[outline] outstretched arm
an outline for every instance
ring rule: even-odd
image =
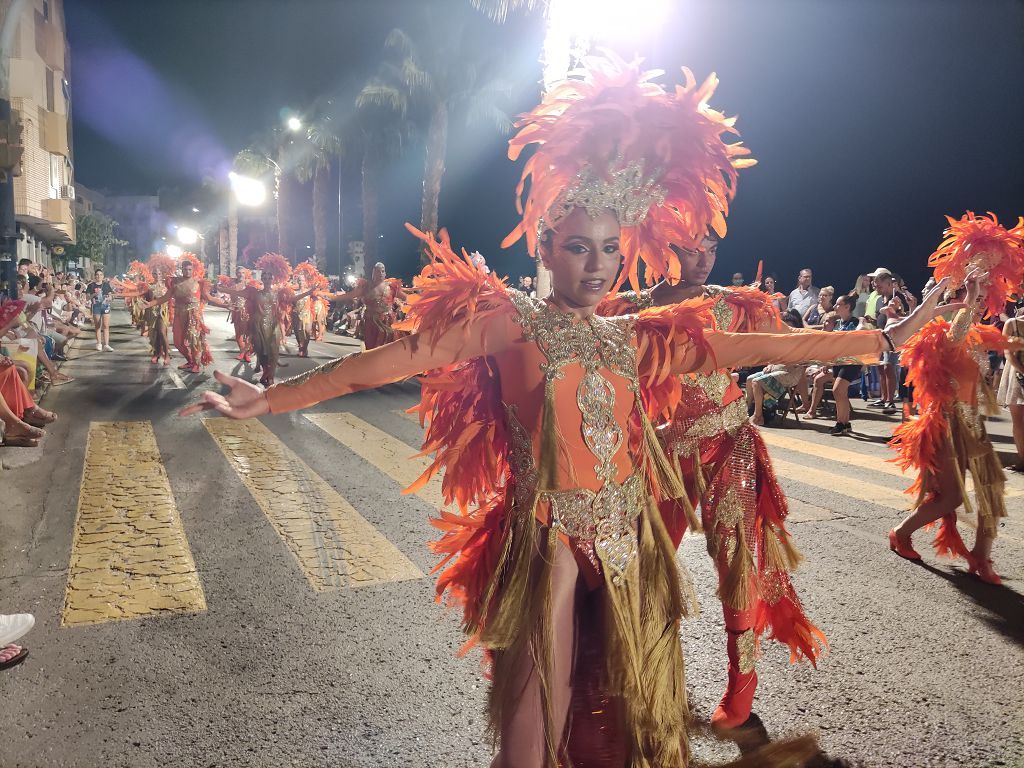
[[[217,410],[229,417],[242,419],[305,408],[325,400],[403,380],[417,374],[482,355],[498,353],[522,333],[506,313],[467,324],[457,324],[432,342],[427,332],[417,333],[375,349],[335,360],[309,372],[278,384],[265,391],[243,380],[217,372],[216,379],[231,389],[227,396],[207,390],[200,401],[183,409],[179,414],[185,416],[205,410]]]

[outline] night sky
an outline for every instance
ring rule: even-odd
[[[743,174],[713,280],[725,283],[736,269],[752,277],[759,258],[791,290],[799,267],[813,266],[816,284],[849,290],[857,274],[884,265],[903,273],[915,291],[926,278],[925,259],[940,239],[945,214],[990,210],[1012,223],[1024,210],[1024,4],[1018,0],[679,0],[648,42],[619,51],[639,54],[673,80],[684,63],[700,78],[715,70],[722,81],[711,105],[738,117],[741,135],[761,164]],[[232,156],[257,133],[280,122],[283,109],[301,110],[320,95],[362,81],[375,68],[388,30],[415,25],[415,6],[446,13],[447,3],[377,0],[66,0],[73,96],[76,178],[90,187],[125,193],[154,193],[163,186],[198,185],[204,176],[225,172]],[[505,159],[505,138],[482,126],[466,126],[453,115],[440,215],[456,243],[482,250],[499,272],[518,275],[531,269],[522,247],[501,253],[498,242],[515,224],[513,188],[520,169]],[[409,275],[416,265],[415,247],[401,223],[419,221],[423,148],[415,145],[384,174],[382,194],[382,255],[394,273]],[[517,85],[508,111],[527,110],[537,99],[542,18],[519,18],[502,27],[467,9],[472,31],[507,57],[506,76]],[[346,185],[346,238],[360,236],[355,165]]]

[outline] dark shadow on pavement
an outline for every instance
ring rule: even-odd
[[[963,570],[950,570],[933,566],[926,563],[919,563],[922,567],[946,580],[962,593],[969,597],[977,604],[994,615],[985,619],[993,628],[1019,645],[1024,647],[1024,596],[1004,584],[1000,585],[990,585]]]

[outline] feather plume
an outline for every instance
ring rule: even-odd
[[[729,203],[734,195],[738,170],[756,163],[739,142],[725,143],[724,136],[737,134],[734,118],[727,118],[707,104],[719,81],[713,73],[699,85],[688,68],[683,70],[685,82],[671,94],[653,80],[661,72],[640,70],[639,62],[627,63],[610,53],[605,57],[586,58],[584,67],[550,90],[540,105],[517,120],[518,133],[509,141],[509,158],[515,161],[526,146],[535,145],[536,150],[526,163],[515,194],[522,221],[502,244],[505,248],[525,236],[530,254],[537,254],[539,227],[561,198],[586,171],[608,181],[613,173],[638,163],[652,193],[643,198],[648,207],[639,224],[622,226],[620,246],[625,261],[618,285],[628,280],[635,290],[639,288],[639,263],[644,262],[648,284],[663,277],[674,283],[680,278],[679,260],[670,244],[695,248],[710,229],[724,237]]]
[[[171,257],[162,253],[153,253],[147,261],[147,265],[154,276],[158,273],[162,276],[165,277],[175,274],[177,267],[177,262]]]
[[[134,277],[137,281],[146,283],[148,285],[154,281],[153,274],[146,264],[138,260],[134,260],[127,266],[126,275],[130,277]]]
[[[928,260],[928,265],[933,268],[936,281],[948,276],[955,287],[963,285],[967,274],[976,267],[988,273],[988,285],[985,298],[986,315],[997,315],[1002,312],[1008,299],[1015,295],[1020,295],[1024,286],[1024,217],[1020,218],[1016,226],[1009,230],[1000,225],[995,214],[977,216],[969,210],[958,220],[946,216],[949,226],[944,232],[944,239]]]
[[[193,268],[193,277],[198,280],[202,280],[205,276],[206,271],[203,262],[194,254],[189,252],[185,252],[178,258],[178,265],[186,261],[192,264]]]
[[[330,283],[328,278],[320,272],[314,263],[306,261],[296,266],[292,273],[293,278],[301,275],[305,276],[308,286],[321,290],[328,290]]]
[[[273,283],[283,282],[289,279],[292,270],[288,261],[282,255],[273,253],[266,253],[258,259],[255,265],[256,269],[261,271],[261,277]]]

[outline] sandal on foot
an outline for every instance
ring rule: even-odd
[[[14,645],[10,645],[0,650],[0,658],[7,656],[6,660],[0,661],[0,670],[5,670],[16,666],[24,661],[29,654],[28,649],[26,648]],[[9,652],[16,649],[17,651],[13,656]]]
[[[921,556],[909,545],[904,545],[900,542],[895,529],[891,529],[888,535],[890,549],[898,555],[908,560],[915,561],[921,561]]]
[[[58,417],[55,413],[45,410],[37,406],[28,409],[23,413],[22,420],[34,427],[42,427],[56,421]]]

